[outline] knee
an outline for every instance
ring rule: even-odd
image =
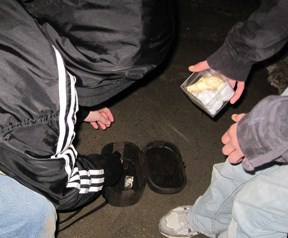
[[[36,206],[31,207],[27,210],[29,210],[29,218],[27,217],[26,221],[35,227],[35,233],[38,233],[37,237],[54,237],[55,232],[56,228],[57,214],[54,205],[45,198],[43,197],[42,199],[38,200]]]
[[[57,215],[56,211],[52,203],[48,201],[45,197],[36,194],[36,197],[32,192],[32,197],[24,197],[8,204],[9,205],[3,213],[8,215],[6,215],[6,219],[3,223],[5,224],[0,224],[0,237],[8,237],[45,238],[54,238],[55,236]]]
[[[0,237],[10,237],[45,238],[51,238],[55,236],[57,214],[54,205],[43,196],[23,186],[14,180],[7,176],[1,176],[0,185],[1,190],[0,203],[0,212],[1,216],[6,218],[1,220],[0,225]]]

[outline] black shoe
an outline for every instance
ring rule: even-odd
[[[164,194],[172,194],[180,192],[185,186],[187,182],[185,171],[185,165],[182,159],[179,149],[173,144],[169,142],[161,141],[155,141],[150,143],[144,148],[143,153],[148,165],[148,180],[147,182],[150,189],[157,193]]]
[[[103,196],[107,201],[110,205],[119,207],[130,206],[136,204],[141,198],[145,188],[147,180],[147,165],[142,152],[136,145],[130,142],[116,142],[114,143],[110,143],[103,147],[101,154],[112,154],[117,152],[121,154],[121,158],[123,162],[123,171],[122,175],[120,179],[116,184],[112,186],[108,186],[103,188]]]

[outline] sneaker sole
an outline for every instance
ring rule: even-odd
[[[171,238],[190,238],[195,236],[199,234],[197,234],[189,236],[174,236],[168,235],[160,231],[161,234],[166,237]]]

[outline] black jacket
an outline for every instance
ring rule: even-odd
[[[103,102],[122,91],[145,75],[160,64],[166,56],[174,34],[174,24],[175,19],[174,12],[173,0],[134,0],[110,1],[88,0],[82,1],[66,0],[22,0],[26,8],[38,21],[42,29],[60,52],[65,61],[66,68],[77,78],[76,86],[79,99],[80,106],[94,106]]]
[[[287,43],[288,37],[288,0],[262,0],[259,8],[244,22],[237,23],[228,33],[224,43],[218,50],[207,59],[209,66],[215,70],[219,71],[229,78],[245,82],[253,64],[264,60],[276,54]]]
[[[0,170],[29,188],[46,196],[58,210],[74,209],[91,201],[99,196],[103,187],[115,183],[121,173],[121,165],[119,156],[79,155],[73,145],[75,134],[74,127],[79,104],[83,106],[93,106],[110,98],[140,78],[161,63],[169,48],[173,31],[173,25],[169,5],[161,6],[162,10],[156,17],[154,12],[165,1],[136,1],[108,1],[111,5],[103,1],[71,1],[67,0],[47,1],[32,1],[2,0],[0,6],[0,82],[1,86],[0,109]]]

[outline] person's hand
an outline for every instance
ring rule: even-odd
[[[114,122],[114,118],[112,112],[107,108],[105,107],[99,110],[91,111],[85,119],[85,120],[83,121],[88,122],[94,127],[92,128],[98,129],[99,127],[104,130],[109,127],[110,127],[113,122]]]
[[[232,104],[236,103],[243,93],[245,88],[245,82],[243,81],[239,81],[231,79],[229,79],[229,83],[232,87],[233,89],[234,87],[235,92],[233,96],[230,100],[231,105]]]
[[[225,132],[221,139],[221,140],[224,145],[222,149],[222,153],[227,156],[228,161],[232,164],[237,164],[241,162],[245,157],[239,145],[237,138],[237,130],[238,122],[246,115],[243,113],[241,114],[233,114],[231,118],[235,123],[231,125],[229,129]]]
[[[241,96],[245,88],[245,82],[243,81],[237,81],[229,78],[229,84],[235,89],[235,93],[231,99],[230,98],[230,103],[232,104],[236,103]],[[208,64],[206,60],[201,62],[200,62],[194,65],[189,66],[189,71],[194,72],[198,72],[207,69],[211,68],[210,67]]]

